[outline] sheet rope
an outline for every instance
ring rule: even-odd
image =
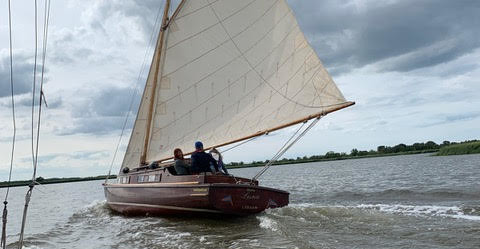
[[[262,169],[259,173],[257,173],[252,179],[252,183],[256,180],[268,170],[277,160],[297,142],[312,128],[316,125],[322,116],[320,116],[313,120],[297,137],[297,135],[308,121],[305,121],[287,141],[272,158]]]

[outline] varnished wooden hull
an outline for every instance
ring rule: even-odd
[[[105,194],[107,201],[107,205],[114,211],[127,215],[153,215],[157,216],[187,214],[216,214],[237,215],[241,216],[258,213],[270,208],[282,207],[288,205],[289,199],[289,193],[284,191],[254,185],[231,183],[202,183],[191,181],[184,181],[182,182],[160,183],[124,184],[108,184],[104,185]]]

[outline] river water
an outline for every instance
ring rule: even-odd
[[[290,206],[279,209],[269,210],[255,216],[228,219],[186,218],[126,217],[114,214],[105,206],[103,191],[100,181],[46,185],[36,187],[30,206],[26,234],[26,248],[229,248],[436,248],[480,248],[480,155],[438,157],[424,154],[417,155],[386,157],[277,166],[273,167],[260,179],[262,185],[283,189],[290,192]],[[12,188],[9,199],[8,248],[16,248],[26,187]],[[258,172],[259,167],[230,170],[234,175],[251,177]],[[0,194],[4,195],[5,189],[0,189]]]

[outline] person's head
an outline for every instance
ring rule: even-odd
[[[209,151],[212,153],[220,154],[216,148],[213,148]]]
[[[203,149],[203,143],[199,141],[195,142],[195,149],[198,151],[202,151]]]
[[[184,159],[182,150],[178,148],[177,147],[174,151],[174,158],[177,159]]]

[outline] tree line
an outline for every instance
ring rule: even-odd
[[[429,153],[438,152],[441,148],[453,145],[470,143],[475,142],[479,142],[479,140],[469,140],[461,142],[456,142],[444,141],[440,144],[430,141],[408,145],[401,143],[394,146],[386,146],[384,145],[378,146],[376,150],[359,150],[355,148],[349,152],[351,153],[330,151],[323,155],[316,155],[293,158],[284,158],[278,161],[274,164],[284,164],[302,162],[309,162],[325,160],[336,160],[356,158],[388,155],[397,154],[408,154]],[[251,163],[237,162],[231,162],[226,166],[233,167],[256,166],[267,164],[269,160],[264,161],[252,161]]]

